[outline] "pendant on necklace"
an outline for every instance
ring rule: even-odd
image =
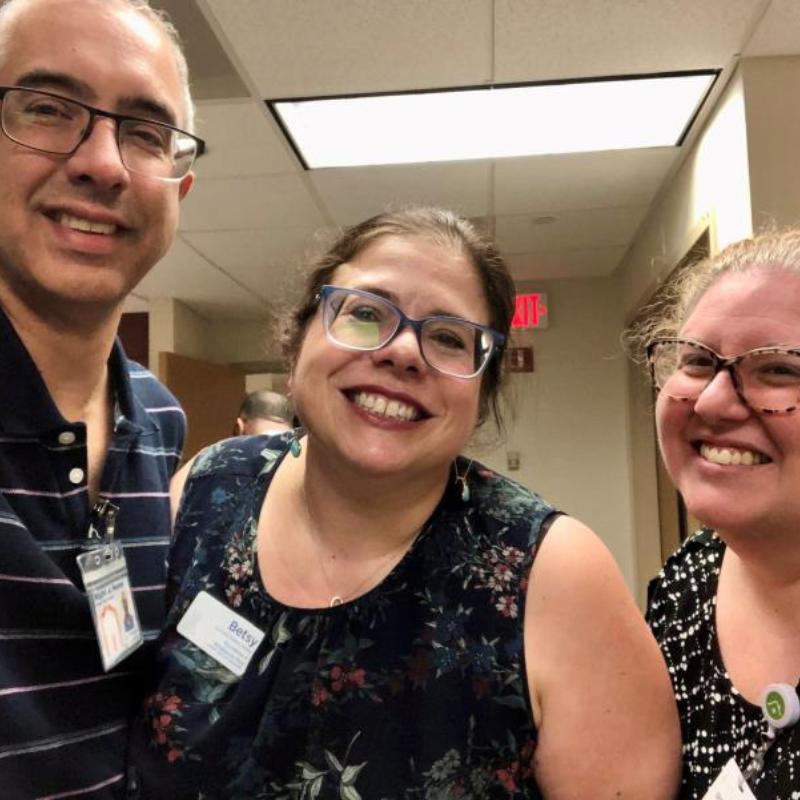
[[[330,600],[329,607],[334,607],[342,605],[344,601],[342,597],[338,595],[334,595]]]

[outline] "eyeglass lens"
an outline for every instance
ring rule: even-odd
[[[337,289],[328,294],[323,311],[326,330],[333,341],[348,349],[375,350],[387,345],[399,328],[403,320],[395,307],[378,296],[358,293]],[[491,354],[492,342],[490,334],[466,321],[443,317],[432,317],[423,321],[418,338],[423,358],[434,369],[455,377],[471,377],[481,370]]]
[[[42,151],[57,154],[68,154],[76,149],[90,123],[91,112],[79,104],[36,91],[11,89],[6,91],[2,104],[2,126],[5,133],[17,143]],[[133,119],[123,119],[118,122],[118,139],[121,161],[128,170],[147,176],[168,180],[181,178],[188,173],[196,156],[197,146],[194,139],[156,122],[145,122]]]
[[[797,353],[776,348],[758,350],[745,354],[734,365],[737,387],[742,396],[754,410],[765,412],[787,412],[795,409],[800,401],[800,357]],[[652,354],[653,371],[656,385],[668,395],[681,399],[696,399],[711,382],[721,367],[715,354],[699,345],[688,342],[663,342],[656,345]]]

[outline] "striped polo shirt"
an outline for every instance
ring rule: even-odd
[[[57,410],[35,365],[5,315],[0,310],[0,798],[77,798],[95,800],[119,796],[123,789],[128,718],[135,709],[147,645],[105,674],[76,558],[86,546],[91,513],[87,488],[87,445],[85,424],[67,422]],[[155,639],[163,620],[164,561],[170,534],[169,481],[178,464],[185,433],[185,417],[174,397],[147,370],[126,358],[120,342],[115,343],[108,365],[116,399],[114,430],[101,481],[100,495],[119,507],[115,538],[123,543],[135,600],[146,641]]]

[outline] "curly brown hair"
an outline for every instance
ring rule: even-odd
[[[302,347],[308,324],[317,311],[319,289],[331,280],[333,274],[340,265],[352,260],[371,243],[382,236],[422,236],[437,244],[456,249],[465,254],[473,264],[481,281],[489,310],[491,327],[508,337],[514,312],[515,292],[513,281],[503,259],[491,241],[468,220],[447,209],[432,207],[411,207],[382,213],[344,230],[327,250],[309,265],[301,301],[279,322],[278,337],[283,353],[292,370]],[[501,352],[490,361],[481,378],[481,396],[479,425],[491,417],[501,433],[504,427],[500,400],[506,376]]]

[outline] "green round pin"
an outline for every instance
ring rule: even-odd
[[[780,729],[789,727],[800,721],[800,699],[794,686],[782,683],[775,683],[767,686],[762,694],[761,703],[762,712],[765,719],[773,729]]]

